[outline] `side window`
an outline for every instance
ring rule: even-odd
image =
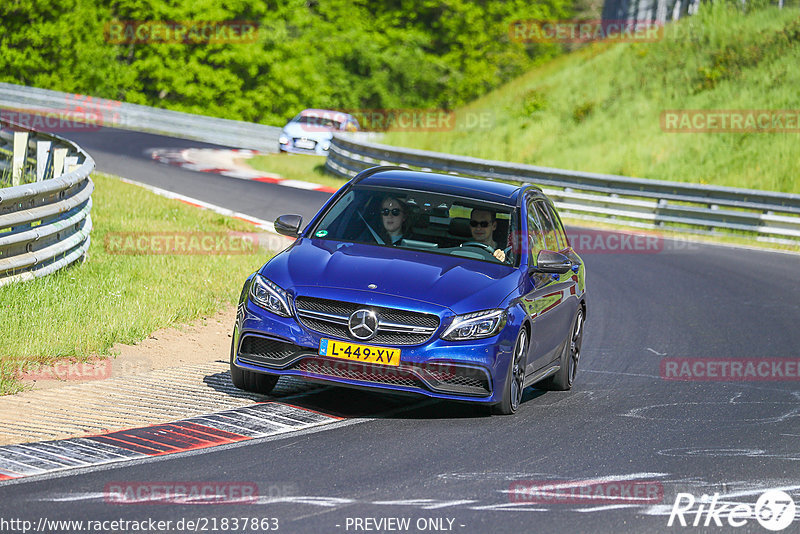
[[[529,200],[527,203],[527,215],[529,255],[529,265],[536,265],[536,259],[540,250],[545,249],[544,238],[541,221],[540,221],[533,201]]]
[[[547,207],[543,201],[537,201],[535,204],[537,213],[541,221],[542,221],[545,245],[547,250],[558,251],[559,247],[556,235],[555,227]]]
[[[547,207],[550,214],[555,225],[556,235],[557,235],[560,247],[559,250],[563,250],[570,247],[569,241],[559,216],[554,207],[548,204]]]

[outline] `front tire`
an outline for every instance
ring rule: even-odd
[[[512,354],[512,358],[507,375],[502,400],[493,407],[493,413],[500,415],[510,415],[516,412],[522,399],[525,373],[525,369],[527,361],[528,338],[526,329],[523,327],[520,331]]]
[[[279,380],[279,376],[259,373],[237,367],[234,362],[235,356],[235,350],[234,343],[237,338],[235,330],[232,338],[230,360],[230,373],[233,384],[236,388],[250,392],[266,395],[272,391]]]

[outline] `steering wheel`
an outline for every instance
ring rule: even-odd
[[[495,249],[487,244],[475,241],[469,241],[460,245],[461,247],[472,246],[478,247],[482,249],[490,254],[494,254]]]

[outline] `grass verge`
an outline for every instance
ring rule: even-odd
[[[800,133],[668,133],[661,129],[661,113],[670,110],[792,110],[797,116],[800,102],[796,88],[800,83],[800,20],[797,9],[767,7],[743,14],[738,3],[704,3],[698,14],[667,26],[664,38],[658,42],[618,43],[599,42],[549,62],[457,111],[462,114],[486,120],[471,120],[472,126],[445,131],[387,132],[384,143],[482,158],[601,173],[796,193],[800,193],[800,182],[796,178],[800,156]]]
[[[305,181],[335,188],[337,189],[346,183],[346,179],[333,176],[324,172],[325,158],[320,156],[297,154],[268,154],[254,157],[243,161],[255,170],[279,174],[284,178]]]
[[[260,249],[254,254],[206,255],[126,255],[110,253],[105,247],[106,235],[119,232],[253,232],[253,227],[243,222],[155,195],[137,186],[126,184],[110,176],[97,173],[92,176],[96,187],[93,196],[91,244],[86,262],[30,282],[0,287],[0,395],[14,393],[23,389],[17,374],[21,368],[31,369],[63,360],[87,361],[96,356],[108,356],[114,343],[136,343],[160,328],[187,323],[237,301],[244,279],[267,259],[270,254]]]

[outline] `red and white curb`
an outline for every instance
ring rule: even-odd
[[[179,421],[113,432],[100,435],[6,446],[0,447],[0,481],[4,481],[68,470],[197,450],[293,432],[341,421],[343,418],[279,402],[268,402],[185,419]]]
[[[337,192],[336,188],[299,180],[286,179],[277,174],[258,171],[241,164],[236,160],[248,159],[262,154],[256,151],[245,149],[225,149],[191,148],[189,149],[154,149],[150,151],[152,159],[167,164],[181,167],[190,170],[218,174],[230,177],[302,189],[320,191],[332,193]]]
[[[198,208],[211,210],[216,213],[234,218],[253,225],[269,233],[268,240],[266,241],[265,248],[278,251],[282,250],[293,243],[294,239],[277,234],[273,223],[265,220],[219,206],[197,199],[136,181],[125,178],[119,178],[120,181],[143,188],[155,194],[166,198],[178,200],[183,203]]]

